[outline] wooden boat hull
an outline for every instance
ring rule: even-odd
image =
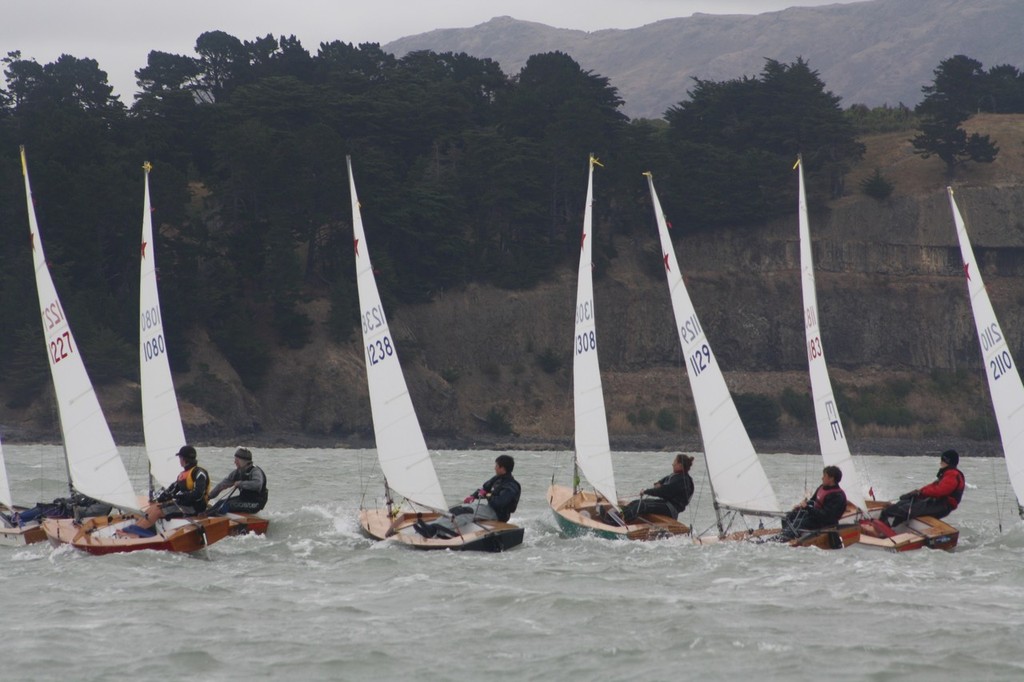
[[[872,521],[878,519],[882,510],[891,503],[883,501],[869,500],[867,504],[868,510],[868,520],[863,519],[862,514],[851,505],[842,520],[860,522],[862,532],[859,542],[862,546],[894,552],[911,551],[924,548],[953,551],[958,543],[959,533],[958,529],[939,519],[929,516],[922,516],[912,519],[907,523],[897,525],[894,534],[888,534],[880,531]]]
[[[861,546],[895,552],[904,552],[924,548],[953,551],[958,543],[959,530],[939,519],[928,516],[920,516],[898,525],[893,530],[895,535],[889,536],[877,532],[873,526],[866,523],[862,525],[862,534],[859,542]]]
[[[393,520],[384,508],[360,510],[359,516],[360,526],[364,534],[375,540],[389,540],[412,548],[421,550],[444,549],[467,551],[502,552],[521,544],[524,536],[524,528],[500,521],[477,521],[471,526],[470,531],[453,538],[427,538],[418,534],[412,526],[420,518],[428,524],[440,516],[436,513],[401,513]]]
[[[269,520],[256,514],[240,513],[231,512],[225,515],[229,522],[229,535],[234,536],[249,534],[261,535],[265,535],[269,526]]]
[[[552,485],[548,492],[548,500],[560,529],[566,536],[573,537],[593,535],[607,539],[648,540],[662,539],[679,535],[690,535],[689,527],[668,516],[649,514],[639,517],[643,521],[624,526],[608,524],[600,519],[599,502],[607,506],[607,502],[591,491],[581,491],[575,494],[568,486]]]
[[[41,526],[37,523],[32,523],[34,524],[22,527],[4,527],[0,528],[0,546],[18,547],[43,541],[46,539],[46,535]]]
[[[77,549],[96,555],[144,550],[151,550],[189,553],[201,550],[229,535],[230,521],[225,517],[218,517],[164,520],[159,523],[164,529],[153,537],[137,538],[123,538],[113,535],[117,529],[133,523],[136,519],[124,516],[90,518],[76,524],[73,519],[44,519],[42,526],[52,545],[69,544]]]
[[[45,533],[38,523],[35,521],[24,526],[18,526],[10,527],[5,525],[0,525],[0,546],[4,546],[17,547],[36,543],[46,539]],[[9,513],[25,511],[25,508],[17,506],[12,509],[0,504],[0,510],[6,514]]]
[[[796,538],[785,543],[792,547],[814,547],[825,550],[842,549],[858,542],[861,536],[861,530],[857,524],[842,524],[833,527],[804,532]],[[747,541],[760,544],[775,541],[782,531],[781,527],[737,531],[723,536],[702,536],[694,539],[696,544],[717,544],[723,542]]]

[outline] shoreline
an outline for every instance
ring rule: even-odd
[[[959,437],[932,436],[924,438],[872,437],[854,439],[851,443],[852,455],[921,456],[937,457],[944,449],[956,449],[962,457],[1001,457],[1003,453],[1000,440],[977,441]],[[190,441],[198,447],[228,447],[239,445],[258,448],[335,449],[372,449],[376,446],[373,437],[354,434],[336,437],[287,432],[267,432],[251,434],[205,434]],[[508,436],[479,435],[471,437],[431,435],[427,434],[426,439],[429,450],[548,451],[572,451],[572,437],[543,438],[513,434]],[[696,435],[646,434],[631,436],[611,436],[612,452],[703,452],[702,443]],[[819,455],[817,440],[812,437],[787,436],[770,439],[753,439],[753,444],[758,454],[777,453]],[[4,444],[36,444],[61,445],[61,441],[52,435],[32,434],[11,429],[2,435]],[[141,433],[115,433],[115,442],[120,446],[143,446]]]

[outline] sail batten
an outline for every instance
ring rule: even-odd
[[[352,212],[358,293],[361,313],[365,364],[378,459],[388,488],[413,503],[428,508],[445,511],[448,507],[425,442],[422,430],[414,409],[380,297],[367,246],[350,158],[346,157]]]
[[[739,416],[721,370],[707,340],[683,280],[665,218],[650,174],[646,174],[655,213],[677,333],[682,351],[704,445],[704,453],[716,504],[740,508],[749,514],[778,513],[779,507],[775,494]]]
[[[47,266],[34,208],[24,148],[21,155],[37,291],[49,365],[56,398],[68,469],[72,485],[78,492],[125,510],[138,511],[136,497],[93,388]]]
[[[827,368],[820,331],[813,260],[811,247],[803,167],[802,162],[798,161],[797,166],[799,177],[799,196],[798,201],[802,295],[804,311],[805,338],[812,398],[821,453],[825,466],[838,466],[842,472],[842,487],[849,501],[866,512],[865,495],[869,488],[854,463],[840,418]]]

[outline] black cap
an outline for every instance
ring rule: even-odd
[[[950,449],[943,452],[940,457],[941,461],[945,462],[948,466],[956,468],[959,461],[959,457],[958,453],[954,450]]]
[[[181,447],[177,453],[177,457],[185,459],[186,461],[195,462],[197,459],[197,453],[194,447],[189,445],[186,445]]]

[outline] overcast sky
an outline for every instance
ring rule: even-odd
[[[130,105],[136,89],[134,71],[145,66],[149,50],[192,55],[196,37],[205,31],[222,30],[244,41],[265,35],[296,35],[308,51],[315,54],[320,43],[335,40],[357,44],[367,42],[387,43],[399,38],[439,28],[470,27],[501,15],[562,28],[586,30],[636,27],[663,19],[689,16],[696,12],[720,14],[758,14],[792,7],[845,3],[853,0],[372,0],[360,2],[353,0],[177,0],[173,2],[154,2],[150,0],[4,0],[0,36],[0,55],[19,49],[24,58],[47,64],[63,53],[97,60],[124,103]]]

